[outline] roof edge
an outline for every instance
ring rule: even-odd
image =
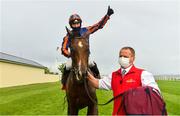
[[[24,63],[15,61],[13,61],[5,59],[0,59],[0,62],[2,62],[14,64],[26,66],[39,68],[43,69],[47,68],[44,66],[38,66]]]

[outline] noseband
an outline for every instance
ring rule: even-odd
[[[83,78],[83,80],[80,79],[79,76],[80,76],[79,74],[80,70],[78,68],[72,67],[71,70],[71,72],[73,72],[75,76],[75,79],[80,82],[82,82],[80,81],[84,82],[82,81],[86,78]],[[87,76],[87,72],[86,70],[86,74]],[[84,75],[81,75],[81,77],[82,76]]]

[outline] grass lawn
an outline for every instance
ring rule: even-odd
[[[178,115],[176,114],[180,115],[180,81],[158,81],[158,84],[162,93],[163,96],[166,103],[166,107],[167,107],[168,114],[173,115]]]
[[[20,86],[5,88],[1,88],[0,91],[0,115],[5,115],[3,114],[10,115],[27,115],[25,114],[34,115],[66,115],[67,109],[67,105],[64,101],[65,92],[61,90],[60,89],[59,81],[55,83],[33,84],[31,85]],[[99,103],[103,103],[110,99],[112,97],[112,93],[110,91],[106,91],[98,90],[97,94],[98,94],[99,99]],[[99,107],[99,110],[100,114],[111,114],[112,110],[112,102],[111,104],[104,106]],[[86,109],[82,109],[79,114],[86,114]]]
[[[20,86],[5,88],[1,88],[0,91],[0,115],[6,114],[7,115],[27,115],[25,114],[34,115],[66,115],[67,109],[67,105],[64,101],[65,92],[61,90],[60,89],[59,81],[54,83],[34,84],[30,85]],[[169,114],[180,114],[180,111],[178,111],[180,108],[180,81],[158,81],[158,83],[162,92],[167,105],[167,107]],[[97,90],[97,94],[99,102],[100,103],[104,103],[109,100],[112,96],[112,91]],[[112,111],[112,103],[109,104],[105,106],[99,106],[99,114],[102,115],[111,115]],[[82,109],[79,114],[86,114],[86,109]]]

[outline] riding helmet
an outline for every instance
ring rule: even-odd
[[[74,14],[70,16],[69,20],[69,24],[71,27],[72,24],[79,23],[80,23],[81,25],[82,21],[79,15],[78,14]]]

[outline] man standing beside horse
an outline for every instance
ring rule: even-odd
[[[119,69],[108,76],[101,79],[98,79],[94,78],[94,76],[89,73],[88,74],[88,80],[90,81],[91,85],[98,89],[103,89],[110,90],[112,89],[114,98],[116,96],[117,96],[122,93],[129,90],[129,89],[138,87],[143,86],[149,86],[154,88],[159,91],[160,91],[157,84],[154,79],[153,75],[147,71],[135,67],[134,65],[135,55],[135,51],[133,48],[129,47],[124,47],[120,50],[119,55],[119,59],[120,69]],[[114,100],[113,116],[114,115],[124,115],[125,113],[125,111],[123,107],[122,106],[120,110],[119,107],[121,106],[122,98],[123,97],[119,97],[119,98]]]
[[[69,24],[72,29],[72,32],[77,33],[79,33],[79,36],[81,36],[85,33],[87,33],[91,34],[95,32],[99,29],[102,29],[107,22],[107,21],[114,12],[113,9],[110,8],[110,5],[108,8],[107,14],[97,23],[92,26],[86,27],[81,28],[82,20],[78,14],[74,14],[70,16],[69,20]],[[63,55],[68,58],[72,57],[71,56],[71,52],[70,54],[69,50],[71,38],[68,34],[64,37],[62,44],[61,50]],[[64,67],[64,72],[62,76],[62,80],[61,81],[63,86],[62,89],[65,89],[65,84],[71,68],[72,66],[71,67],[72,62],[70,59],[66,64],[65,69]],[[99,72],[97,67],[95,63],[90,61],[89,64],[90,68],[93,72],[94,74],[98,76],[99,74]]]

